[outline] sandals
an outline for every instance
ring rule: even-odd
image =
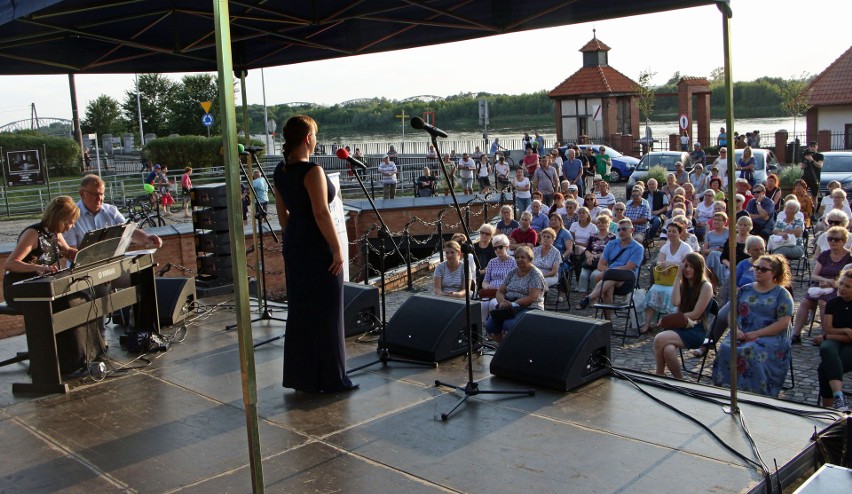
[[[590,302],[590,298],[588,296],[584,296],[575,307],[575,309],[579,310],[583,310],[587,308],[589,306]]]

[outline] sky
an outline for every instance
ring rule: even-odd
[[[471,92],[520,94],[552,89],[581,67],[582,57],[578,50],[595,35],[610,47],[609,64],[636,81],[643,70],[657,72],[652,84],[663,84],[676,72],[692,76],[708,76],[713,69],[723,65],[721,14],[714,5],[682,10],[530,31],[434,46],[263,69],[268,106],[291,102],[309,102],[331,105],[353,99],[379,97],[397,100],[419,95],[445,96]],[[788,78],[820,73],[852,45],[852,31],[847,27],[851,8],[847,0],[732,0],[731,34],[733,50],[732,75],[735,81],[748,81],[764,76]],[[30,103],[35,103],[39,117],[71,118],[71,106],[66,75],[58,76],[0,76],[0,125],[30,117]],[[133,89],[134,75],[76,75],[77,97],[82,116],[88,103],[104,93],[122,102],[126,91]],[[263,104],[262,71],[253,70],[246,79],[249,104]],[[182,74],[169,74],[177,81]]]

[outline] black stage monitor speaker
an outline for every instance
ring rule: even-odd
[[[203,185],[193,187],[190,191],[190,199],[192,207],[204,207],[223,208],[227,207],[226,183],[215,183]]]
[[[431,295],[418,294],[411,297],[399,308],[388,323],[386,340],[389,351],[418,360],[433,362],[442,361],[467,352],[469,330],[466,326],[465,301],[461,299],[456,299]],[[471,323],[474,327],[474,334],[482,335],[482,325],[479,301],[471,301]],[[481,345],[478,337],[474,344],[474,349],[478,349]]]
[[[378,326],[380,321],[379,302],[379,293],[377,288],[372,286],[361,284],[348,282],[344,284],[344,325],[345,335],[349,336],[357,334],[362,334]]]
[[[196,299],[196,287],[194,278],[165,278],[161,277],[156,279],[156,287],[159,319],[161,325],[171,325],[178,324],[183,321],[186,317],[190,308]]]
[[[498,348],[490,364],[491,374],[522,382],[567,391],[583,385],[609,373],[609,360],[611,356],[611,321],[588,318],[535,310],[522,313],[517,324]]]

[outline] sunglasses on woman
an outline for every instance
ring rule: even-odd
[[[753,268],[752,269],[757,272],[764,273],[773,271],[772,270],[772,268],[770,268],[762,266],[753,266]]]

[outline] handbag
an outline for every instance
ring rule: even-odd
[[[662,317],[657,326],[662,329],[683,329],[691,326],[689,319],[687,318],[685,314],[677,312]]]
[[[498,328],[501,328],[503,323],[508,320],[514,318],[517,312],[513,306],[502,308],[496,308],[490,312],[490,316]]]
[[[678,270],[678,266],[669,266],[664,268],[658,265],[654,267],[654,284],[662,285],[667,286],[673,286]]]
[[[792,246],[796,245],[796,236],[788,234],[785,239],[783,235],[770,235],[769,240],[767,245],[767,249],[770,253],[780,247],[788,246]]]
[[[479,290],[479,294],[480,298],[485,299],[490,299],[495,297],[497,292],[497,288],[483,288]]]

